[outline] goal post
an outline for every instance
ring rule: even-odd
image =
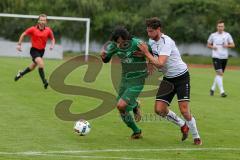
[[[89,54],[89,50],[90,34],[90,18],[71,17],[55,16],[47,16],[47,19],[54,20],[70,21],[74,21],[85,22],[86,24],[86,32],[85,49],[85,54],[86,60]],[[38,15],[28,15],[16,14],[0,13],[0,17],[17,18],[34,19],[36,19],[40,16]]]

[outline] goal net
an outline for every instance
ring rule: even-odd
[[[62,59],[64,54],[72,53],[79,54],[83,53],[87,57],[89,53],[90,24],[90,18],[68,17],[48,16],[48,26],[52,28],[56,40],[56,44],[53,50],[49,51],[50,41],[48,41],[45,52],[44,57],[47,58]],[[22,45],[22,52],[18,52],[16,49],[18,39],[22,32],[29,27],[36,25],[36,20],[37,22],[38,15],[28,15],[12,14],[0,13],[0,22],[1,26],[0,35],[0,56],[19,57],[28,57],[30,56],[29,52],[31,47],[31,44],[29,38],[24,38],[24,41]]]

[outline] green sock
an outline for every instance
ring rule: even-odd
[[[121,113],[121,117],[124,122],[128,127],[132,129],[134,133],[136,133],[140,132],[140,130],[137,126],[134,120],[133,119],[132,115],[128,112],[124,112],[126,113]]]

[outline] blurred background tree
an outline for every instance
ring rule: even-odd
[[[0,13],[32,14],[36,15],[43,13],[54,16],[63,16],[86,17],[91,18],[91,40],[95,40],[101,42],[106,41],[113,28],[117,25],[125,25],[130,30],[133,35],[147,39],[145,23],[145,19],[151,17],[158,17],[162,20],[164,32],[172,37],[179,43],[188,43],[199,42],[205,44],[210,33],[214,32],[216,29],[216,22],[219,18],[225,20],[226,31],[231,33],[234,39],[236,44],[240,43],[238,36],[240,32],[239,28],[240,24],[240,5],[239,0],[173,0],[92,0],[2,0],[0,3]],[[76,41],[82,41],[83,37],[79,34],[74,33],[81,31],[83,36],[85,32],[85,27],[81,27],[77,24],[65,22],[53,21],[50,24],[54,31],[56,36],[63,36]],[[1,29],[0,36],[9,39],[16,39],[26,26],[30,26],[34,24],[31,20],[21,23],[20,19],[5,20],[0,18]],[[65,31],[60,33],[60,30],[64,30],[64,28],[71,28]],[[240,50],[238,46],[236,50]]]

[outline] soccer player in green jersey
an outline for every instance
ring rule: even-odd
[[[136,38],[133,38],[125,28],[121,26],[115,28],[110,38],[110,42],[106,45],[105,44],[105,49],[101,53],[101,57],[104,63],[108,63],[113,55],[117,55],[120,58],[122,67],[122,76],[120,86],[118,93],[117,103],[117,107],[120,113],[122,119],[127,126],[132,129],[133,133],[131,136],[132,139],[137,139],[142,138],[142,133],[140,128],[136,125],[135,121],[140,121],[141,115],[139,107],[139,102],[138,104],[137,99],[144,86],[146,76],[147,78],[148,72],[147,65],[145,57],[141,56],[142,57],[135,56],[134,53],[139,50],[138,46],[142,41]],[[134,115],[134,120],[130,112],[133,111]]]

